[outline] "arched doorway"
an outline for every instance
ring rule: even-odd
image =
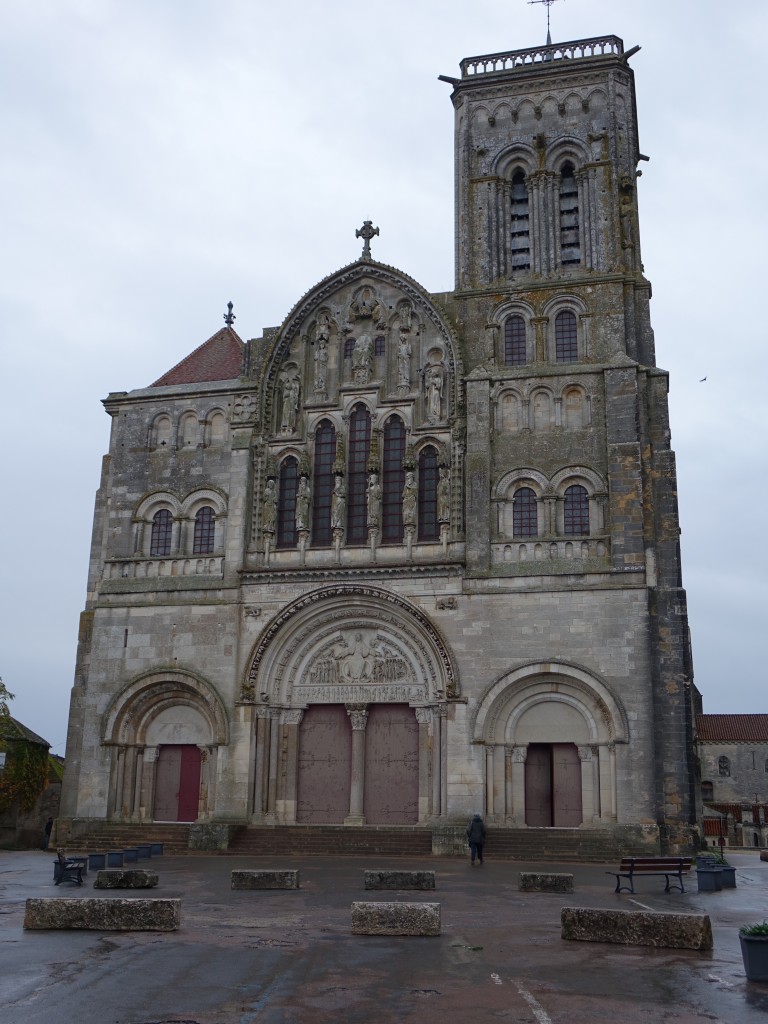
[[[192,822],[196,820],[199,813],[201,770],[201,755],[198,746],[190,744],[164,744],[159,747],[155,775],[155,789],[153,819],[157,821]]]
[[[533,743],[528,745],[525,766],[525,824],[532,827],[577,827],[583,823],[581,766],[577,745],[566,743]]]

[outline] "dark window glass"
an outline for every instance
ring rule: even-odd
[[[382,543],[401,543],[403,537],[402,494],[405,476],[403,465],[406,437],[403,421],[398,417],[394,416],[387,421],[384,431],[383,473],[382,484]]]
[[[437,518],[437,488],[439,475],[438,468],[437,451],[431,445],[422,450],[419,457],[418,470],[418,541],[433,541],[439,539],[439,526]]]
[[[518,537],[534,537],[538,535],[537,505],[535,492],[531,488],[523,487],[515,492],[513,502],[513,536]]]
[[[333,464],[335,457],[336,437],[334,425],[329,420],[323,420],[318,426],[315,436],[313,485],[312,490],[312,535],[311,542],[313,546],[329,546],[332,542],[331,517],[331,507],[334,484]]]
[[[511,226],[510,253],[512,271],[530,269],[529,214],[528,192],[523,171],[519,171],[513,176],[511,192]]]
[[[718,763],[719,776],[727,777],[731,775],[730,761],[727,756],[720,756]]]
[[[714,787],[712,781],[703,781],[701,785],[702,797],[703,801],[712,801],[714,798]]]
[[[298,464],[296,458],[290,457],[281,464],[279,478],[277,537],[277,547],[282,548],[296,547],[297,542],[297,532],[295,522],[296,499],[298,482]]]
[[[556,315],[555,324],[556,360],[559,363],[578,361],[577,327],[575,315],[569,311],[562,311]]]
[[[161,509],[154,516],[152,522],[150,553],[151,556],[165,557],[169,555],[171,551],[172,527],[172,519],[171,512],[166,509]]]
[[[350,418],[347,493],[347,543],[364,543],[367,539],[367,487],[368,481],[367,464],[370,451],[370,414],[363,404],[357,404]]]
[[[376,336],[374,342],[374,352],[375,356],[383,356],[385,353],[385,336]]]
[[[526,365],[526,331],[524,319],[520,316],[515,315],[506,318],[504,325],[504,361],[506,365],[511,366]]]
[[[354,350],[355,342],[355,337],[350,336],[345,339],[344,346],[344,358],[351,358]]]
[[[574,167],[569,163],[562,168],[560,186],[560,229],[561,263],[566,266],[580,263],[578,186],[574,174]]]
[[[571,536],[589,536],[589,502],[587,490],[582,485],[572,485],[566,489],[564,497],[564,534]]]
[[[198,510],[195,516],[193,546],[193,554],[210,554],[214,549],[215,527],[215,516],[213,508],[205,506]]]

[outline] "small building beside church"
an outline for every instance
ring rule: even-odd
[[[696,709],[680,557],[675,460],[670,444],[667,373],[657,365],[638,221],[639,146],[634,78],[619,37],[603,37],[464,59],[450,86],[455,115],[455,280],[453,290],[431,295],[406,272],[375,260],[377,225],[367,221],[357,232],[359,256],[306,290],[281,325],[243,342],[229,310],[222,328],[147,388],[107,396],[111,435],[95,509],[92,549],[71,706],[62,816],[74,830],[99,822],[185,822],[263,826],[403,826],[437,830],[463,823],[477,809],[495,829],[590,831],[604,836],[604,850],[686,850],[699,841],[700,797],[693,724]]]

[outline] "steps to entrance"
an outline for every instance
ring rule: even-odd
[[[281,826],[276,828],[244,827],[239,829],[230,845],[228,853],[240,855],[306,855],[310,856],[367,855],[429,857],[432,852],[432,836],[430,828],[418,828],[330,826]]]
[[[90,823],[88,829],[83,834],[74,836],[65,843],[68,849],[88,852],[95,851],[118,850],[154,843],[162,843],[165,855],[189,852],[189,838],[190,826],[186,824],[123,824],[106,822],[102,824]]]

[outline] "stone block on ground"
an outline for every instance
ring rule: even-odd
[[[531,891],[573,894],[574,890],[573,874],[563,873],[530,872],[519,872],[519,891]]]
[[[158,881],[158,873],[140,869],[108,869],[98,871],[94,884],[95,889],[144,889],[157,887]]]
[[[372,935],[440,936],[440,903],[370,902],[355,902],[351,904],[352,924],[352,934]]]
[[[713,947],[713,937],[709,915],[661,913],[640,911],[604,910],[566,907],[561,910],[562,939],[669,948],[681,948],[710,951]]]
[[[300,888],[299,870],[290,869],[286,870],[231,870],[231,889],[236,890],[262,890],[285,889],[293,890]]]
[[[364,870],[364,889],[369,890],[435,890],[435,872],[427,870]]]
[[[24,928],[31,930],[93,930],[116,931],[174,931],[180,927],[180,899],[108,898],[31,898],[26,901]]]

